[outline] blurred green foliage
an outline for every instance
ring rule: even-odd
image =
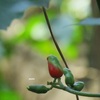
[[[3,76],[0,70],[0,100],[22,100],[22,98],[19,93],[18,94],[15,90],[11,89],[11,87],[6,83],[8,82],[3,79]]]
[[[20,95],[14,91],[12,90],[6,90],[4,91],[0,90],[0,100],[22,100]]]
[[[70,4],[74,4],[76,2],[72,0],[59,0],[59,3],[58,0],[52,0],[51,5],[51,9],[50,7],[47,11],[50,21],[51,26],[54,33],[54,35],[65,57],[66,57],[69,59],[75,59],[78,57],[79,53],[79,46],[84,40],[84,33],[82,25],[100,25],[99,20],[99,19],[90,19],[82,20],[85,19],[88,15],[89,17],[89,11],[86,12],[87,14],[82,13],[82,15],[80,14],[82,9],[78,10],[78,12],[76,12],[77,10]],[[2,57],[6,56],[11,55],[14,49],[14,47],[16,44],[25,43],[29,44],[30,47],[38,52],[39,52],[46,56],[50,54],[53,54],[57,56],[59,55],[54,45],[49,32],[43,13],[38,13],[38,14],[31,16],[25,21],[26,23],[23,27],[23,31],[22,31],[17,35],[13,36],[13,38],[7,40],[2,37],[2,34],[0,37],[0,57],[2,60]],[[12,18],[7,17],[4,23],[2,19],[1,23],[6,25],[3,26],[0,26],[4,28],[9,22],[10,21],[16,16],[18,19],[18,15],[17,14],[19,13],[17,9],[18,8],[20,3],[22,4],[21,1],[13,0],[16,2],[6,3],[6,6],[8,7],[5,7],[5,2],[8,0],[1,0],[0,3],[0,8],[2,8],[0,11],[1,14],[2,12],[3,6],[6,8],[5,16],[11,15],[15,15],[10,17]],[[0,100],[21,100],[21,98],[18,93],[15,92],[15,91],[8,88],[10,86],[3,85],[7,82],[3,82],[3,80],[1,80],[0,83]],[[24,2],[23,5],[24,7],[21,12],[21,16],[24,10],[31,5],[30,3],[26,3]],[[48,2],[41,2],[47,0],[39,0],[41,6],[41,4],[43,4],[47,5],[49,1],[49,0],[46,1]],[[13,12],[10,11],[11,5],[15,7],[16,4],[16,10],[15,8]],[[31,0],[27,1],[30,2],[31,2]],[[27,4],[26,7],[24,4]],[[92,34],[88,34],[89,36]],[[35,1],[37,0],[32,0]]]

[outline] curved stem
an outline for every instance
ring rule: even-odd
[[[57,88],[68,92],[76,95],[77,97],[76,96],[77,100],[79,100],[79,99],[78,95],[82,96],[91,97],[100,97],[100,93],[96,94],[94,93],[84,92],[73,90],[72,88],[64,86],[61,82],[59,82],[59,86],[57,86],[57,85],[53,83],[51,85],[54,87],[52,88]]]
[[[78,95],[82,96],[91,97],[100,97],[100,93],[94,94],[96,93],[83,92],[75,90],[67,86],[67,87],[63,85],[63,84],[59,79],[59,82],[57,83],[50,82],[49,85],[50,85],[54,88],[60,89],[68,92],[76,95],[76,99],[79,100],[79,99]]]
[[[93,97],[100,97],[100,93],[96,94],[95,93],[83,92],[74,90],[69,87],[64,87],[66,88],[62,88],[62,89],[71,93],[74,94],[82,96]]]
[[[57,79],[55,78],[54,77],[53,83],[55,83]]]
[[[64,57],[61,51],[59,46],[56,41],[53,34],[49,20],[45,9],[46,8],[42,7],[45,18],[50,32],[51,36],[56,47],[64,63],[67,68],[68,68],[68,66]]]

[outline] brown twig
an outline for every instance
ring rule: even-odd
[[[68,68],[68,66],[64,57],[61,51],[59,46],[56,41],[53,34],[49,20],[45,9],[46,8],[42,7],[45,18],[50,32],[51,36],[56,47],[64,63],[67,68]]]
[[[77,94],[76,96],[76,100],[79,100],[79,96]]]

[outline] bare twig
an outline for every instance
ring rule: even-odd
[[[46,8],[42,7],[45,18],[49,29],[51,35],[55,45],[63,61],[66,67],[68,68],[68,66],[64,57],[61,51],[59,46],[56,41],[53,34],[49,20],[45,9]]]
[[[76,96],[76,100],[79,100],[79,96],[77,94]]]

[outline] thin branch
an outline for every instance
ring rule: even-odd
[[[53,34],[49,20],[45,9],[46,8],[42,7],[45,18],[50,32],[52,38],[57,49],[66,67],[69,68],[63,55],[57,42],[56,41],[56,40]],[[76,94],[76,99],[79,100],[78,94],[77,96]]]
[[[45,9],[46,8],[42,7],[45,18],[50,32],[51,36],[56,47],[64,63],[67,68],[68,68],[68,66],[64,57],[61,51],[59,46],[56,41],[53,34],[49,20]]]
[[[100,99],[100,93],[95,93],[85,92],[74,90],[73,88],[63,85],[63,84],[60,80],[58,83],[48,82],[48,85],[50,85],[54,88],[60,89],[68,92],[73,94],[77,95],[77,99],[79,100],[79,99],[78,95],[88,97],[99,97]]]
[[[76,96],[76,100],[79,100],[79,96],[77,94]]]

